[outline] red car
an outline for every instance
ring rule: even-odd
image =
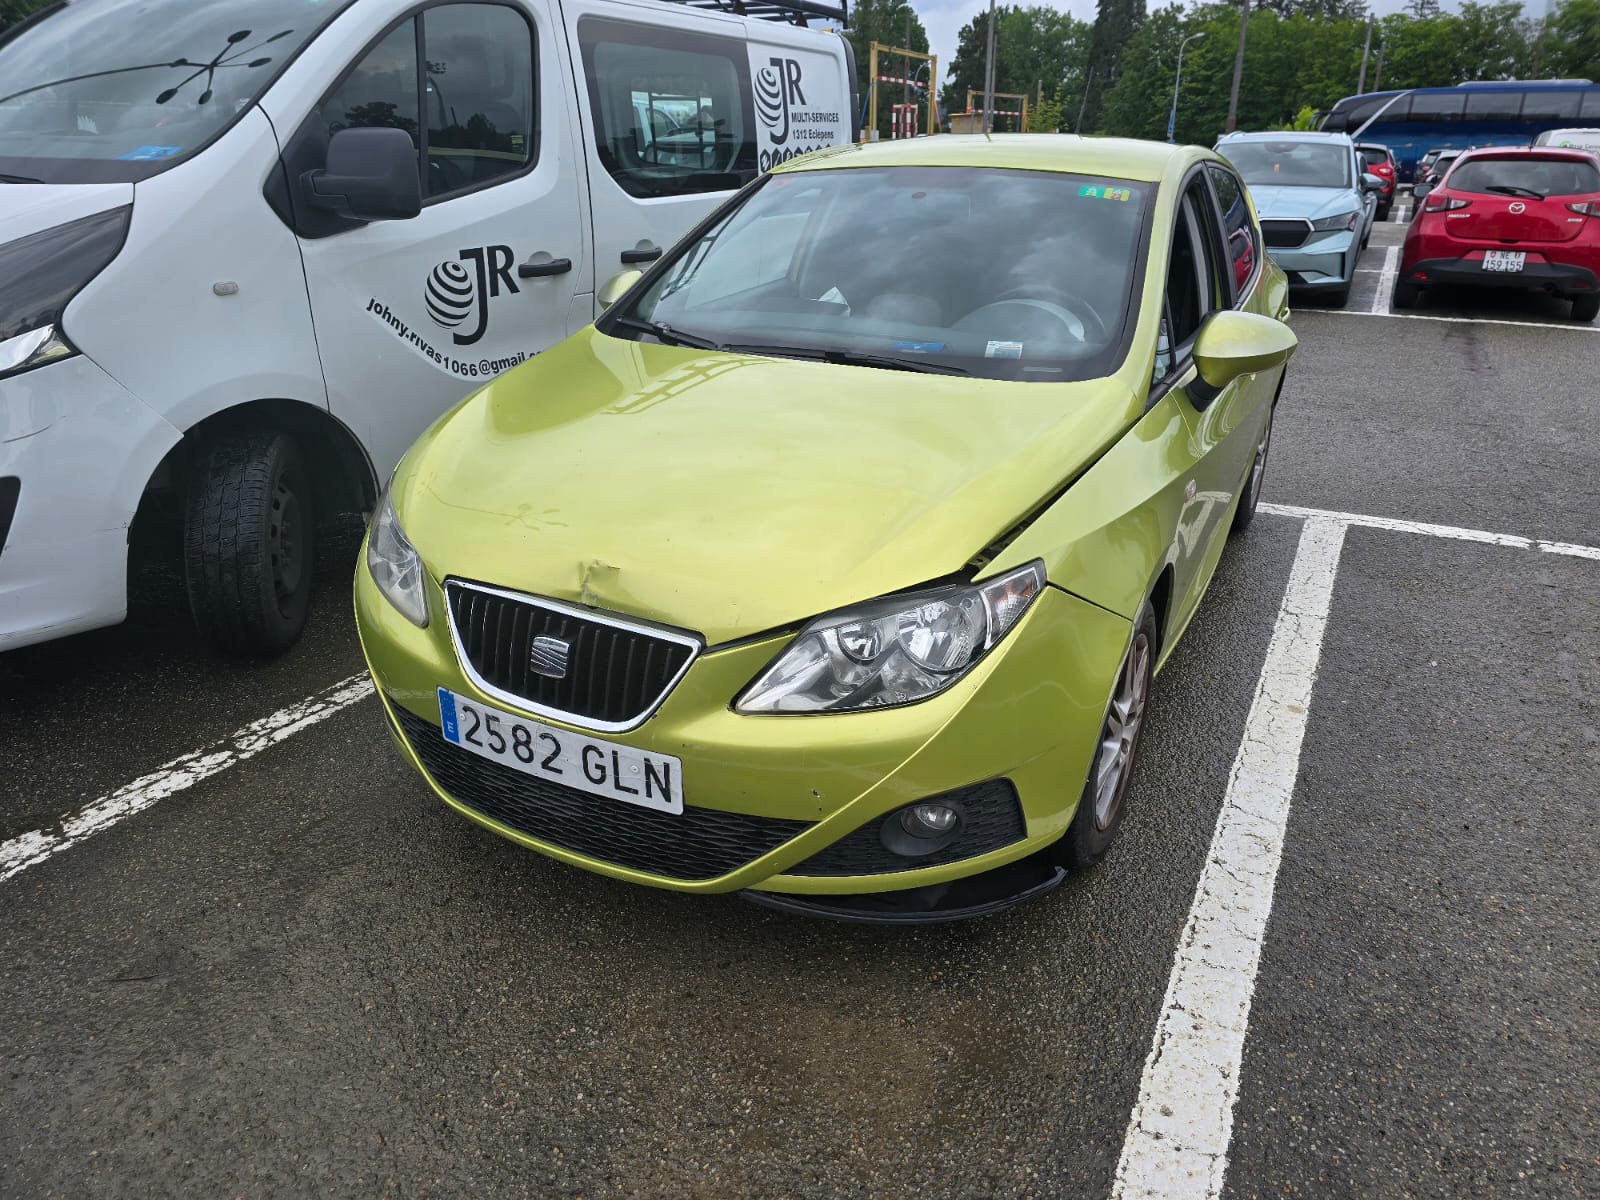
[[[1387,220],[1394,198],[1397,179],[1397,161],[1388,147],[1380,144],[1363,143],[1355,146],[1362,157],[1365,171],[1381,178],[1385,186],[1377,193],[1376,220]]]
[[[1428,191],[1408,232],[1393,292],[1393,305],[1397,310],[1413,306],[1424,288],[1439,284],[1544,290],[1572,301],[1572,319],[1591,322],[1600,312],[1600,158],[1583,150],[1540,148],[1487,148],[1463,153],[1436,187]]]

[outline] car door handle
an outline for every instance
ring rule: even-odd
[[[664,251],[659,247],[653,246],[648,248],[625,250],[621,252],[621,262],[625,264],[636,264],[652,262],[660,257]]]
[[[557,258],[541,263],[523,263],[518,266],[518,276],[522,279],[555,276],[569,272],[573,265],[569,258]]]

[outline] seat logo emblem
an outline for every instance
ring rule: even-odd
[[[1526,208],[1525,202],[1517,201],[1510,204],[1509,209],[1510,213],[1515,214],[1521,214],[1525,212]]]
[[[538,636],[533,639],[529,655],[529,666],[534,673],[549,678],[560,679],[566,676],[569,662],[570,644],[563,639],[546,636]]]

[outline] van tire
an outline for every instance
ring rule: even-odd
[[[291,435],[269,429],[224,432],[204,444],[195,459],[187,495],[184,538],[186,584],[192,613],[200,631],[228,653],[261,658],[283,652],[298,639],[307,619],[315,565],[315,515],[310,480],[302,453]]]

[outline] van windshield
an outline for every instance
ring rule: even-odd
[[[721,350],[1007,380],[1055,382],[1100,378],[1122,360],[1131,294],[1140,279],[1145,223],[1156,189],[1151,184],[1046,171],[897,166],[807,170],[774,175],[735,202],[698,237],[683,241],[636,304],[601,320],[603,332]]]
[[[199,6],[191,0],[67,0],[0,42],[0,179],[58,183],[142,180],[204,146],[260,95],[296,52],[350,0],[216,0]]]

